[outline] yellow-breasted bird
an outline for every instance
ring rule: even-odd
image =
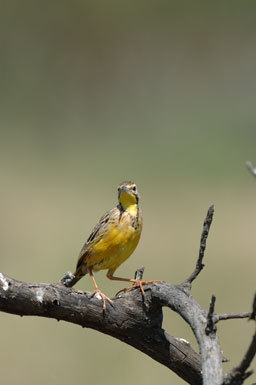
[[[118,186],[118,202],[117,206],[105,213],[96,225],[80,252],[75,272],[66,274],[61,281],[66,286],[71,287],[86,274],[89,273],[95,287],[94,294],[98,293],[101,297],[103,301],[103,308],[106,309],[106,300],[113,304],[111,300],[103,294],[97,285],[93,273],[102,270],[107,269],[107,277],[111,280],[125,281],[134,283],[131,287],[139,286],[144,294],[142,285],[145,284],[160,281],[143,281],[134,279],[115,277],[113,275],[115,271],[134,251],[139,241],[142,228],[142,215],[139,206],[139,196],[136,185],[130,181],[125,181]]]

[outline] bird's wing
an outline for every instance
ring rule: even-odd
[[[79,260],[84,257],[88,249],[92,244],[96,244],[97,242],[101,240],[109,225],[109,222],[111,222],[117,218],[120,214],[119,208],[115,207],[104,214],[100,219],[92,231],[86,242],[83,247],[79,255]]]

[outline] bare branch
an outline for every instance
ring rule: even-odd
[[[203,382],[204,385],[221,385],[223,380],[222,359],[222,352],[221,352],[216,333],[212,333],[208,336],[205,331],[207,323],[207,313],[184,288],[183,284],[176,286],[163,283],[155,285],[152,291],[152,297],[156,296],[157,300],[164,306],[168,306],[182,316],[192,329],[195,335],[199,345],[201,354]],[[175,293],[175,297],[172,293],[173,289]]]
[[[252,370],[251,370],[247,372],[246,371],[249,367],[256,353],[256,333],[255,333],[250,344],[248,349],[244,357],[241,362],[238,366],[233,368],[228,374],[224,381],[224,385],[230,385],[234,384],[236,385],[243,384],[244,380],[250,376],[253,372]]]
[[[208,210],[203,226],[203,229],[200,242],[199,254],[195,269],[193,272],[183,283],[184,286],[188,286],[191,288],[192,283],[201,271],[203,269],[204,265],[202,262],[204,255],[206,247],[206,242],[209,232],[213,218],[214,210],[214,205],[211,205]]]
[[[212,295],[210,304],[209,311],[207,317],[207,325],[205,330],[207,335],[211,333],[216,333],[216,329],[217,331],[214,321],[214,309],[215,305],[216,297],[215,295]]]
[[[134,347],[170,369],[191,385],[213,385],[240,385],[252,372],[247,370],[256,352],[256,333],[254,336],[244,358],[239,365],[226,376],[223,383],[222,357],[215,326],[216,322],[223,319],[240,318],[248,318],[255,319],[256,313],[256,295],[254,300],[252,313],[214,314],[215,296],[212,296],[208,314],[195,300],[191,294],[191,284],[203,268],[203,259],[206,247],[206,243],[213,217],[214,207],[210,206],[204,224],[200,244],[199,255],[194,272],[180,285],[173,285],[161,282],[144,286],[145,293],[143,297],[139,289],[134,289],[113,298],[114,307],[107,304],[107,309],[103,313],[102,301],[90,293],[78,291],[60,284],[34,284],[17,281],[0,273],[0,311],[21,315],[33,315],[61,320],[97,330],[120,340]],[[168,307],[179,314],[190,326],[198,342],[200,350],[200,357],[185,340],[173,337],[165,332],[162,328],[163,315],[162,310],[163,305]],[[136,277],[142,278],[144,268],[136,270]]]
[[[18,315],[34,315],[62,320],[80,325],[84,327],[89,327],[114,337],[138,349],[169,368],[190,384],[197,385],[202,383],[202,372],[204,385],[218,385],[222,383],[223,374],[222,369],[222,356],[216,335],[206,336],[205,329],[207,322],[207,313],[182,286],[171,285],[166,283],[158,283],[145,286],[145,306],[139,289],[133,289],[113,299],[114,307],[107,305],[107,311],[103,314],[101,301],[87,293],[79,292],[60,284],[33,284],[21,282],[2,275],[0,282],[0,310]],[[191,327],[199,343],[202,361],[202,368],[199,355],[194,352],[187,342],[168,335],[162,328],[162,306],[167,306],[182,316]]]
[[[239,385],[243,383],[245,379],[249,377],[253,372],[252,370],[247,372],[246,372],[256,354],[256,331],[252,338],[252,340],[242,360],[239,365],[235,367],[229,372],[224,381],[224,385]],[[256,295],[254,296],[253,305],[253,309],[252,314],[256,313],[255,312],[256,304]]]
[[[252,313],[250,312],[243,312],[241,313],[231,313],[215,314],[214,317],[214,322],[216,323],[222,320],[239,319],[250,318]]]
[[[142,280],[145,268],[143,265],[141,268],[137,269],[134,275],[134,279],[138,280]]]
[[[251,314],[250,319],[252,319],[256,321],[256,294],[255,292],[252,308],[253,306],[253,310]]]
[[[256,332],[254,335],[247,351],[239,366],[237,367],[238,369],[241,373],[245,373],[246,371],[249,367],[256,353]]]
[[[107,311],[103,313],[102,302],[90,293],[78,291],[60,284],[35,284],[18,281],[8,277],[0,273],[0,310],[9,313],[27,316],[31,315],[52,318],[69,322],[88,328],[94,329],[118,339],[134,347],[170,369],[191,385],[202,385],[201,364],[200,357],[190,346],[186,341],[171,336],[162,329],[162,306],[155,292],[157,283],[145,286],[145,306],[139,289],[133,289],[113,299],[114,307],[107,304]],[[173,296],[173,303],[178,303],[177,297],[181,295],[186,296],[177,286],[164,284],[165,295]]]
[[[255,177],[256,177],[256,169],[255,169],[250,161],[248,161],[247,160],[246,165],[251,174]]]

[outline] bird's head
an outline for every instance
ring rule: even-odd
[[[125,181],[120,184],[118,188],[118,196],[119,202],[124,210],[131,206],[137,206],[139,201],[139,193],[138,195],[136,184],[130,181]]]

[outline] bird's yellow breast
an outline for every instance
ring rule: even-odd
[[[106,269],[113,271],[129,257],[135,249],[140,239],[142,224],[141,217],[138,221],[137,226],[134,226],[135,217],[132,216],[126,211],[119,222],[110,223],[107,230],[99,241],[92,245],[91,244],[90,256],[88,256],[88,265],[93,266],[93,270],[96,271]]]

